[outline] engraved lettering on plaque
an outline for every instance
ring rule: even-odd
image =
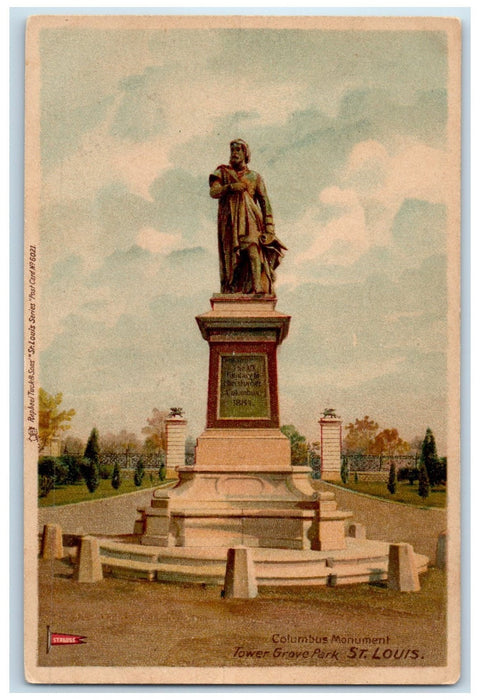
[[[220,387],[218,409],[218,419],[270,419],[269,397],[267,375],[267,355],[220,355]]]

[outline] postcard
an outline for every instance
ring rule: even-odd
[[[453,685],[460,677],[460,193],[461,22],[453,17],[399,17],[94,15],[31,15],[26,31],[24,460],[25,464],[25,678],[35,684]]]

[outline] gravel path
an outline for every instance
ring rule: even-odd
[[[447,528],[447,509],[429,508],[424,508],[382,500],[377,498],[355,493],[345,488],[328,483],[322,483],[321,490],[334,492],[339,510],[353,511],[354,521],[366,525],[368,538],[394,542],[407,542],[411,544],[416,552],[427,555],[431,561],[435,562],[437,538],[439,534]]]
[[[137,517],[137,507],[144,507],[149,506],[155,487],[105,499],[61,506],[44,507],[38,509],[38,514],[39,531],[42,531],[44,525],[48,523],[56,523],[60,525],[64,533],[73,534],[102,534],[106,535],[121,534],[133,534],[134,523]]]

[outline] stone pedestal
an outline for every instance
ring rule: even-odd
[[[211,300],[211,310],[196,319],[203,337],[209,343],[210,351],[207,411],[207,430],[213,428],[268,429],[279,428],[279,411],[277,381],[277,348],[287,336],[291,317],[275,311],[276,298],[272,296],[257,297],[253,295],[215,294]]]
[[[43,531],[42,540],[41,555],[43,559],[62,559],[64,554],[63,549],[63,545],[62,530],[59,524],[45,524]]]
[[[320,428],[321,456],[321,479],[341,482],[341,428],[342,422],[340,418],[336,416],[325,415],[319,420]]]
[[[252,553],[249,548],[242,546],[228,549],[225,578],[224,591],[225,598],[233,598],[248,599],[255,598],[258,593],[258,589],[255,574]]]
[[[166,478],[175,478],[177,475],[177,469],[185,464],[185,449],[186,427],[187,421],[179,416],[170,416],[165,420],[166,430]]]
[[[280,432],[277,378],[277,349],[288,333],[290,317],[275,311],[276,297],[264,296],[218,294],[211,299],[211,311],[196,318],[202,335],[209,344],[210,351],[206,430],[197,439],[195,465],[178,468],[179,483],[168,493],[157,491],[148,509],[143,509],[135,531],[143,530],[141,543],[163,546],[203,547],[233,547],[238,545],[292,549],[345,549],[344,522],[352,514],[337,512],[333,494],[305,492],[302,485],[308,481],[291,464],[289,439]]]
[[[397,544],[390,544],[388,566],[388,579],[387,584],[389,589],[406,592],[415,592],[420,590],[419,578],[413,548],[409,543],[399,543]]]
[[[97,538],[90,536],[83,536],[80,543],[78,559],[74,575],[75,580],[85,583],[94,583],[103,579],[103,574],[100,556],[99,544]]]

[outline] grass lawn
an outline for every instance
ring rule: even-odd
[[[116,496],[140,490],[157,487],[163,484],[170,483],[175,480],[160,482],[157,477],[152,483],[148,477],[144,479],[141,487],[136,487],[132,479],[123,479],[119,489],[114,489],[111,484],[111,480],[101,480],[97,489],[93,494],[89,492],[85,482],[81,482],[73,485],[57,486],[45,497],[38,499],[39,507],[58,506],[76,503],[84,501],[89,501]]]
[[[429,497],[425,499],[421,498],[418,494],[418,483],[411,485],[407,482],[401,482],[397,483],[397,491],[393,495],[388,491],[386,482],[361,482],[355,483],[352,476],[347,484],[339,484],[343,487],[356,492],[394,501],[423,507],[428,507],[445,508],[446,504],[446,486],[438,486],[431,488]]]

